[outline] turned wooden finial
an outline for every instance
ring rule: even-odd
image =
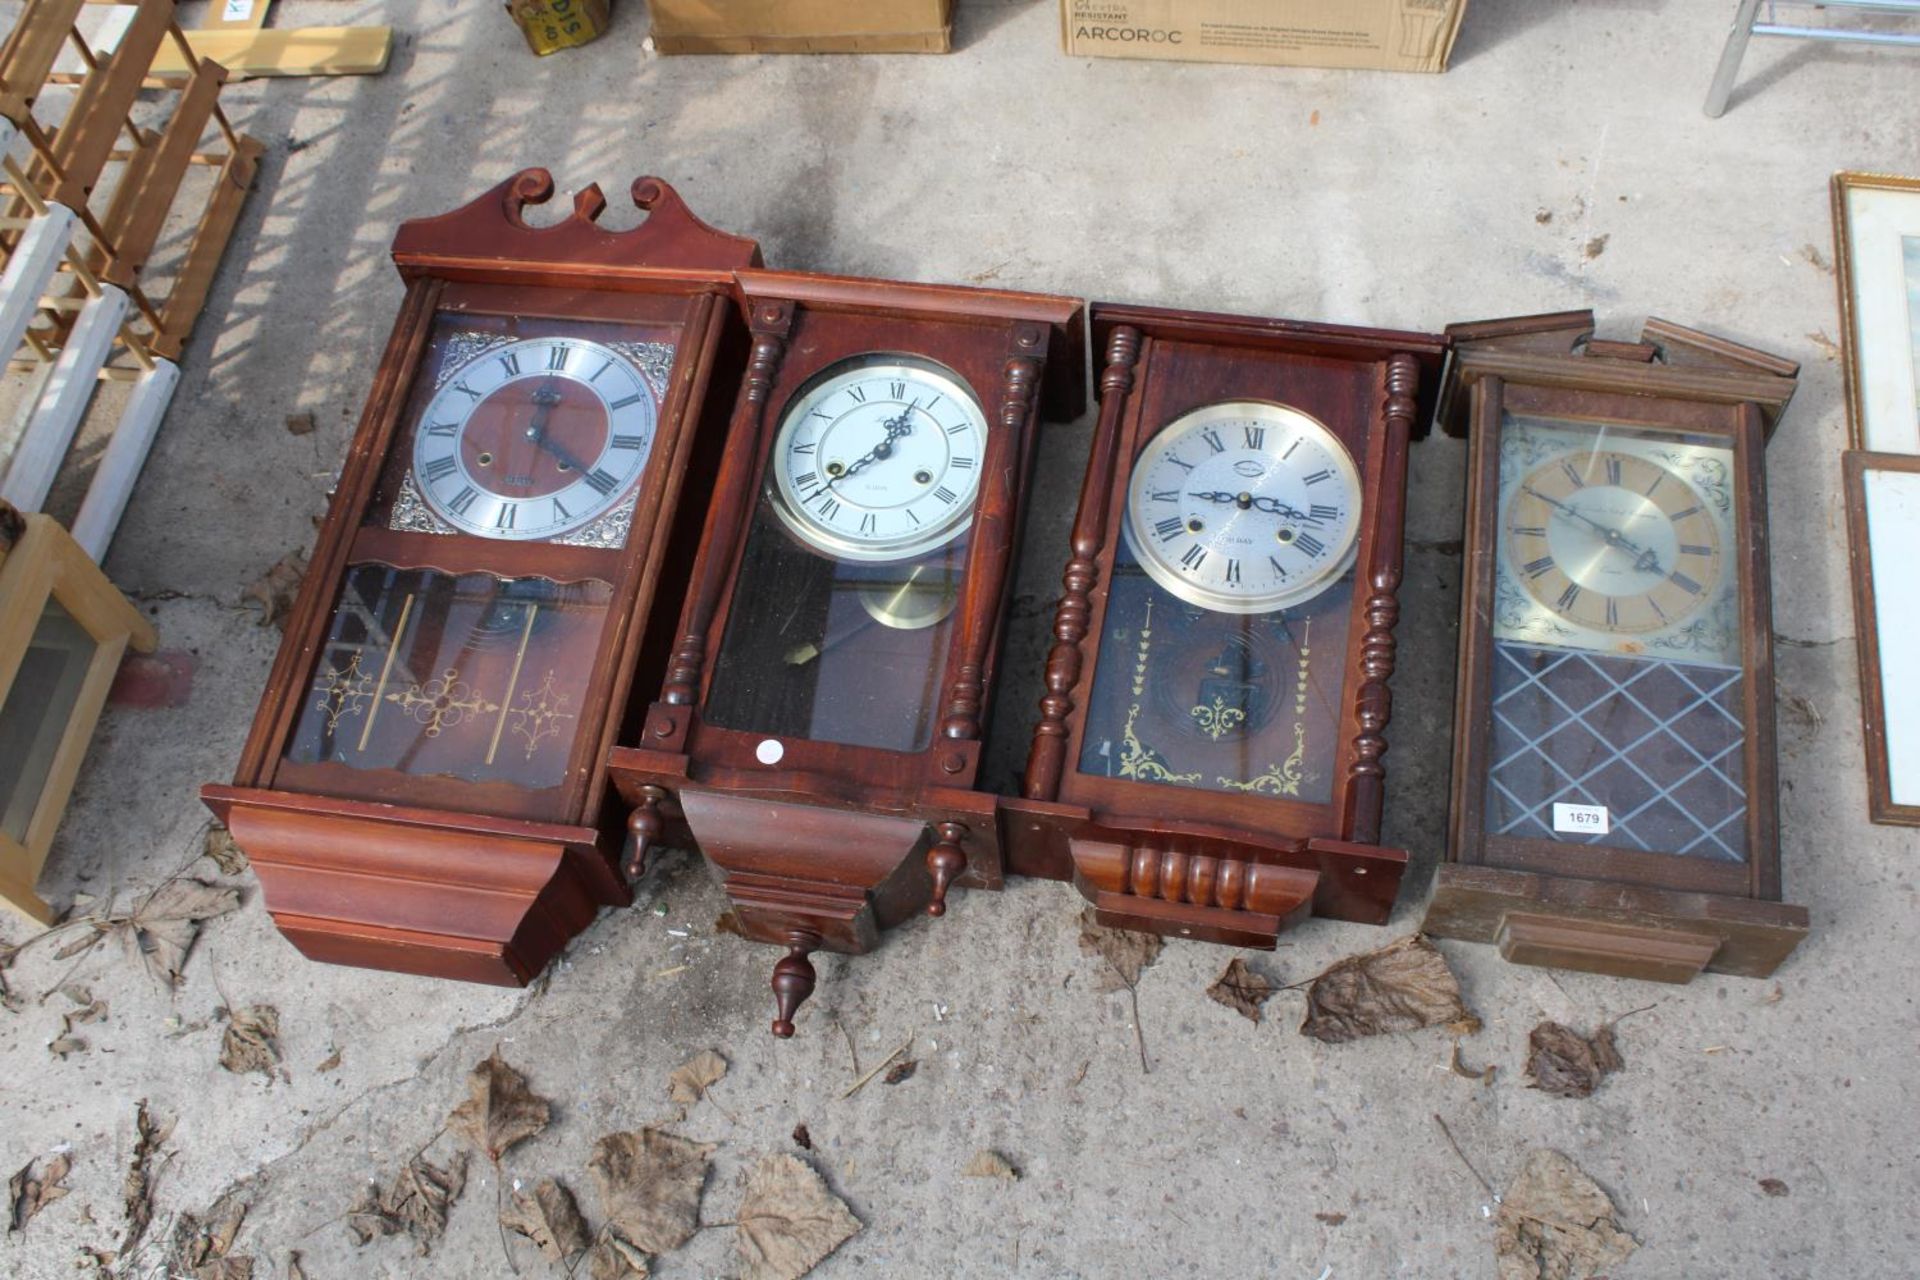
[[[782,1039],[793,1037],[795,1030],[793,1019],[799,1008],[815,990],[817,973],[807,957],[820,943],[820,936],[810,931],[796,929],[788,933],[788,953],[776,963],[771,983],[776,998],[777,1012],[771,1027],[772,1034]]]
[[[624,869],[629,879],[637,880],[645,873],[648,855],[661,838],[664,830],[664,823],[658,807],[665,794],[659,787],[643,787],[644,798],[629,817],[627,827],[633,839],[633,850]]]
[[[968,860],[960,844],[967,834],[966,826],[953,822],[942,822],[935,825],[939,840],[930,848],[926,856],[926,863],[933,880],[932,894],[926,910],[929,916],[937,918],[946,914],[946,898],[949,888],[967,868]]]

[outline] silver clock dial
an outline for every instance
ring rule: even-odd
[[[415,433],[412,462],[413,480],[426,504],[452,527],[475,536],[516,541],[552,538],[579,529],[612,510],[627,498],[645,470],[657,432],[659,406],[640,369],[610,348],[584,339],[553,337],[522,340],[491,348],[450,375],[426,407]]]
[[[1336,581],[1353,562],[1357,549],[1363,503],[1359,474],[1347,449],[1322,423],[1297,409],[1259,401],[1228,401],[1192,410],[1156,433],[1136,460],[1128,492],[1126,534],[1137,559],[1155,582],[1183,600],[1218,613],[1264,613],[1309,599]]]
[[[931,363],[904,355],[874,354],[836,364],[799,393],[786,409],[773,446],[768,487],[774,510],[789,530],[814,549],[841,560],[889,562],[915,558],[949,543],[970,526],[989,432],[982,408],[955,375]]]

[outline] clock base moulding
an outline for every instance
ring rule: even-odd
[[[1396,899],[1408,855],[1379,841],[1402,557],[1408,448],[1433,416],[1449,342],[1436,335],[1094,303],[1091,318],[1101,404],[1080,498],[1023,794],[999,800],[1009,872],[1072,881],[1106,925],[1238,946],[1272,948],[1282,932],[1313,916],[1384,925]],[[1282,526],[1249,557],[1256,573],[1274,546],[1304,548],[1339,521],[1357,522],[1348,568],[1333,562],[1306,596],[1288,582],[1294,562],[1272,561],[1280,583],[1267,610],[1246,599],[1238,561],[1190,601],[1231,640],[1234,627],[1281,627],[1292,647],[1284,696],[1267,693],[1269,707],[1333,689],[1308,762],[1305,719],[1276,714],[1273,723],[1293,728],[1293,756],[1259,777],[1222,776],[1219,790],[1203,789],[1199,778],[1218,771],[1163,758],[1142,742],[1135,720],[1155,699],[1152,645],[1179,645],[1178,618],[1164,624],[1149,606],[1180,608],[1179,564],[1205,565],[1171,519],[1153,525],[1188,555],[1172,566],[1145,563],[1121,534],[1137,496],[1173,503],[1190,533],[1220,522],[1218,516],[1176,505],[1208,468],[1245,491],[1185,495],[1244,513],[1274,511]],[[1088,770],[1084,753],[1101,709],[1101,664],[1125,664],[1134,682],[1130,714],[1109,730],[1126,748],[1121,777]],[[1258,718],[1259,693],[1209,704],[1204,693],[1172,702],[1175,713],[1191,705],[1207,750]],[[1335,467],[1284,480],[1296,449],[1319,441],[1317,468],[1339,461],[1354,486],[1344,505],[1291,510],[1279,486],[1298,482],[1315,501],[1342,502],[1310,486],[1335,476]],[[1117,572],[1143,569],[1154,581],[1139,619],[1119,614]],[[1240,751],[1242,772],[1285,754],[1252,738]],[[1316,611],[1346,631],[1339,641],[1312,642],[1311,619]],[[1298,799],[1303,768],[1327,779],[1321,803]],[[1146,711],[1156,742],[1194,729]],[[1208,655],[1219,641],[1204,631]],[[1281,676],[1271,661],[1261,678]]]

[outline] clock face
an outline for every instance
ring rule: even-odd
[[[1209,610],[1238,614],[1264,613],[1310,599],[1341,578],[1357,552],[1362,504],[1359,474],[1348,451],[1323,424],[1296,409],[1257,401],[1233,401],[1204,406],[1178,418],[1149,440],[1135,464],[1128,492],[1126,534],[1136,556],[1151,579],[1183,600]]]
[[[1643,634],[1683,622],[1713,598],[1725,566],[1721,531],[1705,500],[1669,462],[1611,448],[1578,449],[1539,465],[1521,480],[1506,508],[1503,531],[1509,563],[1520,565],[1520,585],[1539,605],[1569,623],[1616,637]]]
[[[786,527],[811,548],[836,559],[866,562],[895,562],[921,556],[952,541],[970,526],[988,434],[984,412],[956,376],[933,363],[904,355],[872,354],[834,364],[795,396],[782,417],[769,466],[772,507]]]
[[[460,532],[487,538],[521,541],[556,538],[588,525],[624,501],[643,472],[656,436],[659,406],[641,371],[613,349],[585,339],[554,336],[517,341],[490,348],[450,374],[425,409],[415,436],[411,470],[415,486],[431,511]]]

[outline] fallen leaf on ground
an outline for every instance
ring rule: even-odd
[[[998,1153],[988,1149],[978,1150],[962,1170],[962,1176],[976,1178],[996,1178],[1012,1181],[1019,1179],[1019,1173],[1007,1159]]]
[[[609,1230],[596,1242],[587,1258],[590,1280],[647,1280],[651,1273],[646,1254]]]
[[[1111,991],[1135,987],[1144,969],[1153,964],[1163,947],[1163,940],[1156,934],[1108,928],[1099,924],[1094,909],[1083,911],[1079,941],[1080,950],[1106,961],[1096,987],[1100,991]]]
[[[66,1196],[69,1190],[63,1183],[71,1169],[71,1159],[66,1153],[60,1153],[29,1162],[8,1180],[9,1207],[8,1234],[23,1231],[29,1221],[48,1205]]]
[[[249,861],[226,828],[216,825],[209,827],[204,843],[204,856],[210,859],[223,874],[236,875],[246,870]]]
[[[813,1145],[808,1127],[803,1123],[795,1126],[791,1134],[792,1141],[801,1148],[811,1150]]]
[[[1320,1222],[1330,1227],[1338,1227],[1347,1221],[1348,1214],[1337,1212],[1318,1212],[1313,1215]]]
[[[1300,1028],[1302,1034],[1331,1044],[1378,1034],[1446,1024],[1454,1034],[1473,1034],[1481,1023],[1465,1006],[1456,981],[1439,949],[1417,933],[1398,940],[1381,949],[1343,959],[1313,979],[1307,993],[1307,1015]]]
[[[918,1059],[904,1059],[891,1066],[883,1077],[883,1084],[891,1086],[900,1084],[911,1079],[917,1073]]]
[[[309,1280],[301,1261],[302,1254],[298,1251],[291,1251],[288,1256],[285,1280]]]
[[[1771,1197],[1786,1197],[1789,1193],[1789,1186],[1782,1180],[1770,1177],[1758,1179],[1758,1184],[1765,1194]]]
[[[109,924],[130,939],[158,978],[171,987],[177,987],[203,922],[231,912],[239,906],[239,890],[195,879],[174,879],[164,884],[129,916],[110,920]]]
[[[231,1011],[223,1037],[219,1061],[223,1068],[234,1074],[260,1073],[272,1080],[281,1063],[279,1040],[279,1017],[276,1007],[269,1005],[256,1005]]]
[[[13,993],[5,977],[6,967],[11,963],[12,955],[11,951],[0,951],[0,1007],[9,1012],[19,1012],[24,1006],[24,1002]]]
[[[363,1246],[375,1238],[404,1233],[413,1238],[418,1255],[426,1256],[445,1231],[448,1212],[465,1188],[467,1156],[462,1151],[445,1167],[433,1164],[422,1155],[416,1155],[398,1171],[387,1187],[369,1186],[347,1214],[346,1223],[357,1244]]]
[[[1832,274],[1833,266],[1825,257],[1817,246],[1809,242],[1802,246],[1801,253],[1802,257],[1818,270],[1827,274]]]
[[[79,983],[68,983],[58,987],[58,993],[77,1006],[92,1006],[96,1004],[91,988]],[[105,1007],[103,1003],[100,1008],[104,1011]]]
[[[762,1160],[748,1175],[745,1193],[736,1217],[736,1247],[745,1264],[744,1280],[798,1280],[863,1228],[860,1222],[811,1166],[789,1155],[772,1155]]]
[[[315,1072],[319,1074],[327,1073],[337,1069],[341,1065],[343,1057],[343,1050],[335,1046],[327,1058],[316,1066]]]
[[[538,1183],[531,1193],[515,1190],[511,1203],[500,1212],[500,1224],[532,1242],[546,1258],[561,1264],[591,1246],[591,1235],[570,1191],[555,1179],[546,1177]]]
[[[447,1128],[498,1164],[501,1155],[514,1144],[541,1132],[550,1120],[550,1102],[531,1091],[525,1078],[500,1058],[497,1048],[488,1058],[475,1066],[468,1076],[469,1097],[448,1114]]]
[[[1563,1024],[1543,1020],[1530,1033],[1526,1071],[1534,1087],[1557,1097],[1584,1098],[1592,1094],[1607,1074],[1622,1069],[1625,1064],[1617,1050],[1612,1023],[1604,1024],[1590,1037],[1583,1037]]]
[[[1610,238],[1610,234],[1605,234],[1588,239],[1584,247],[1584,256],[1589,260],[1595,259],[1605,252]]]
[[[1262,1007],[1275,991],[1274,984],[1247,965],[1243,958],[1235,957],[1228,964],[1225,969],[1206,990],[1206,994],[1215,1001],[1237,1011],[1256,1024],[1262,1020]]]
[[[1551,1149],[1540,1148],[1530,1152],[1521,1170],[1510,1185],[1496,1215],[1495,1249],[1499,1280],[1584,1280],[1627,1259],[1639,1245],[1636,1239],[1619,1228],[1611,1198],[1567,1157]]]
[[[1842,353],[1839,345],[1822,330],[1809,331],[1805,336],[1822,354],[1829,361],[1837,360]]]
[[[85,1052],[89,1049],[89,1042],[83,1038],[64,1031],[48,1043],[48,1049],[51,1054],[63,1061],[71,1054]]]
[[[596,1143],[589,1164],[606,1218],[626,1239],[647,1254],[672,1252],[693,1236],[698,1227],[700,1197],[714,1147],[653,1129],[607,1134]]]
[[[127,1231],[119,1250],[124,1257],[145,1234],[152,1218],[155,1171],[153,1166],[160,1148],[171,1135],[174,1125],[173,1119],[156,1119],[148,1109],[146,1100],[142,1099],[136,1104],[136,1140],[123,1185],[123,1209],[128,1222]]]
[[[251,1280],[255,1261],[247,1255],[230,1255],[248,1210],[248,1204],[236,1201],[223,1216],[209,1223],[190,1213],[180,1214],[173,1227],[171,1256],[168,1275],[183,1274],[194,1280]]]
[[[708,1088],[725,1077],[729,1066],[727,1060],[714,1050],[708,1049],[701,1052],[673,1071],[669,1078],[669,1093],[672,1101],[683,1104],[695,1104],[704,1097]]]
[[[310,435],[316,428],[315,415],[309,409],[285,416],[285,427],[289,434],[296,436]]]
[[[284,629],[286,616],[290,611],[308,566],[306,556],[298,550],[283,557],[243,591],[243,602],[257,602],[261,611],[259,626],[278,625]]]

